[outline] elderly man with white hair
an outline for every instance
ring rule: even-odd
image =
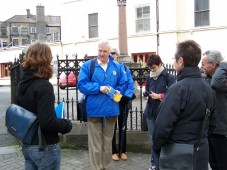
[[[216,96],[217,104],[216,103],[217,117],[216,128],[209,136],[209,162],[212,169],[213,170],[226,170],[227,166],[227,62],[222,60],[224,59],[223,58],[220,51],[212,50],[210,51],[206,51],[203,55],[202,62],[202,66],[204,70],[206,75],[207,75],[206,80],[211,86],[215,92]]]
[[[116,62],[114,60],[110,53],[111,48],[109,42],[106,40],[100,40],[98,43],[98,48],[97,50],[98,54],[95,58],[95,62],[93,74],[90,79],[90,74],[91,64],[92,60],[86,61],[82,66],[80,70],[78,81],[78,88],[83,94],[87,96],[86,100],[87,100],[86,106],[87,116],[88,138],[89,155],[90,167],[91,170],[113,170],[112,151],[112,140],[114,131],[115,123],[119,114],[119,103],[109,96],[110,89],[114,89],[118,91],[118,93],[124,94],[125,90],[125,77],[121,75],[125,74],[124,73],[123,66]]]

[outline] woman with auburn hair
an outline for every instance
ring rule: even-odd
[[[53,74],[53,69],[51,65],[52,57],[52,53],[50,47],[45,43],[40,42],[36,42],[30,45],[23,59],[22,68],[22,77],[19,86],[18,94],[17,99],[17,104],[30,111],[37,114],[38,119],[41,129],[43,137],[46,143],[43,150],[39,150],[39,144],[38,133],[34,138],[31,145],[23,144],[22,151],[24,156],[25,162],[25,170],[45,169],[60,170],[60,165],[61,158],[60,151],[59,138],[58,133],[64,134],[70,132],[72,128],[72,122],[66,119],[60,119],[56,117],[55,108],[55,98],[54,94],[53,85],[49,81]]]

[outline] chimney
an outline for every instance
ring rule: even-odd
[[[27,13],[27,18],[30,18],[30,9],[26,9]]]
[[[46,28],[45,15],[44,6],[40,5],[37,5],[36,8],[36,29],[37,39],[43,41],[47,40],[46,39]]]

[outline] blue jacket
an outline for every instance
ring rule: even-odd
[[[121,64],[123,65],[124,69],[124,73],[126,81],[125,84],[125,89],[126,87],[124,94],[126,96],[130,98],[132,97],[135,89],[134,84],[134,83],[131,73],[130,69],[125,65],[122,63]]]
[[[125,90],[125,78],[124,73],[124,69],[123,65],[116,62],[115,62],[111,56],[109,56],[109,60],[108,64],[107,69],[105,72],[102,67],[96,62],[94,72],[90,82],[89,78],[91,60],[88,61],[83,64],[80,70],[78,81],[78,88],[80,92],[86,95],[87,95],[87,103],[86,108],[88,118],[89,117],[104,117],[118,116],[119,114],[119,104],[116,102],[106,94],[103,94],[100,90],[100,86],[104,86],[108,85],[121,92],[121,94],[124,94]]]

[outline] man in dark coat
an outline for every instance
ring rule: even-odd
[[[158,115],[156,120],[155,125],[153,136],[153,148],[155,152],[159,153],[163,145],[170,143],[177,143],[190,144],[194,145],[194,148],[197,148],[201,132],[201,128],[204,118],[206,114],[205,112],[207,108],[210,110],[209,127],[207,126],[203,134],[199,150],[194,149],[195,154],[194,159],[195,165],[193,169],[196,170],[208,170],[208,152],[209,154],[208,142],[207,135],[208,137],[208,132],[213,131],[215,127],[216,117],[215,104],[215,97],[213,92],[210,86],[202,79],[199,67],[198,67],[201,57],[201,50],[199,45],[195,41],[191,40],[188,40],[177,44],[177,49],[175,55],[175,59],[174,64],[177,74],[177,83],[173,84],[167,91],[164,99],[159,108]]]
[[[227,77],[227,64],[226,62],[222,62],[223,58],[220,52],[215,50],[211,50],[213,51],[208,51],[203,54],[202,62],[202,66],[204,71],[207,76],[205,79],[207,83],[209,83],[215,92],[216,96],[217,104],[217,116],[216,129],[209,136],[209,162],[212,169],[213,170],[226,170],[227,168],[227,85],[226,81]]]

